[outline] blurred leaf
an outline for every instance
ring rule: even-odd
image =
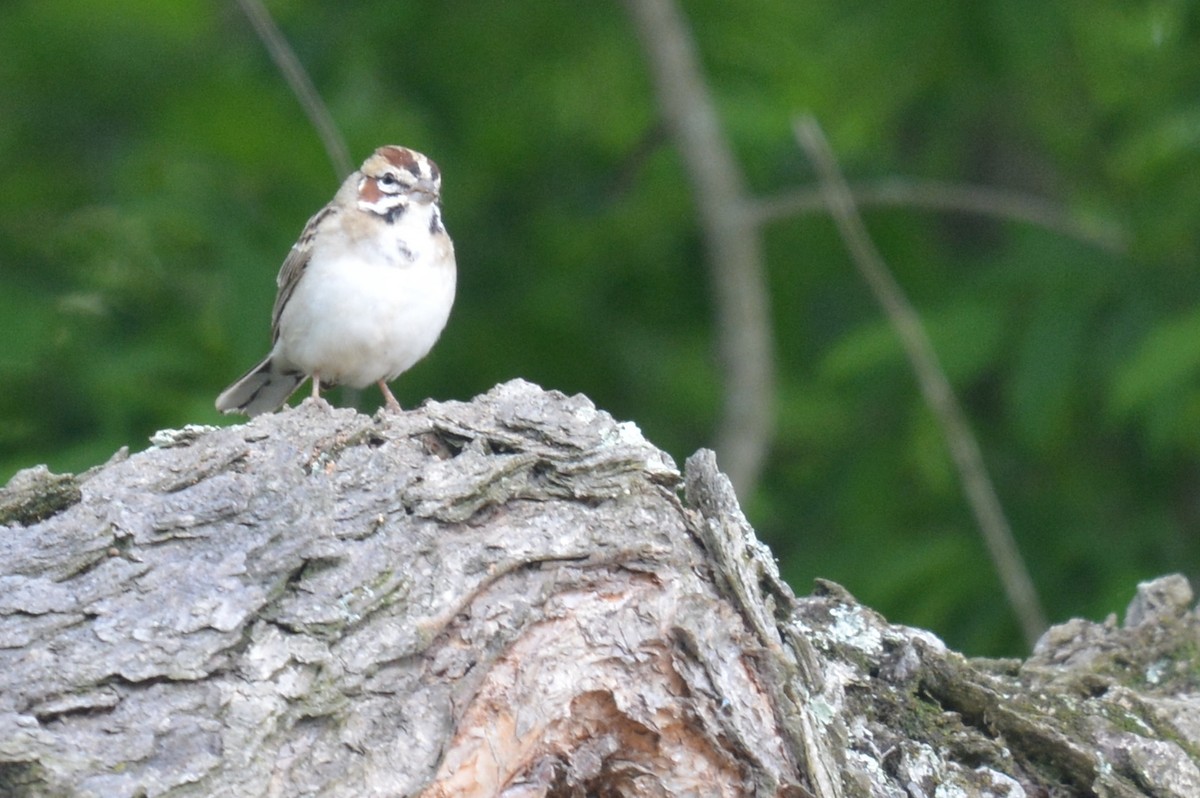
[[[1109,410],[1115,417],[1121,419],[1146,410],[1154,402],[1188,388],[1194,389],[1200,370],[1200,310],[1161,323],[1149,332],[1136,353],[1115,376],[1110,395]]]
[[[1030,310],[1032,317],[1021,335],[1009,391],[1017,431],[1031,448],[1038,449],[1061,446],[1063,435],[1070,431],[1071,413],[1083,352],[1088,343],[1085,333],[1089,319],[1084,313],[1065,308],[1059,303],[1045,302]]]
[[[1003,331],[1002,308],[982,302],[967,300],[925,315],[922,321],[943,369],[952,381],[966,381],[979,374],[995,356]],[[885,320],[878,320],[861,327],[841,340],[824,358],[821,368],[823,377],[834,382],[842,382],[884,367],[909,366],[894,329]]]

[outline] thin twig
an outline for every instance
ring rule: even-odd
[[[626,5],[641,40],[667,130],[680,152],[697,207],[706,248],[715,308],[717,347],[722,372],[724,399],[715,445],[722,469],[727,473],[740,496],[747,497],[756,484],[772,438],[774,423],[774,363],[771,319],[759,227],[747,212],[749,201],[744,179],[728,142],[723,135],[713,100],[706,86],[686,20],[673,0],[627,0]]]
[[[870,205],[925,208],[954,212],[972,213],[1025,222],[1118,254],[1125,252],[1128,246],[1128,236],[1119,226],[1088,223],[1068,213],[1055,203],[1020,193],[981,186],[955,184],[939,181],[892,178],[875,183],[850,186],[857,207]],[[763,224],[805,213],[827,211],[827,201],[820,189],[801,188],[770,198],[757,201],[752,211],[756,219]]]
[[[1019,621],[1027,643],[1032,647],[1046,626],[1044,612],[984,464],[980,449],[919,317],[876,248],[856,208],[852,194],[818,123],[809,116],[795,120],[795,138],[811,159],[820,178],[824,199],[858,270],[868,284],[900,338],[926,401],[942,428],[951,455],[962,480],[966,497],[977,521],[1009,601]]]
[[[328,109],[313,85],[300,61],[260,0],[236,0],[239,6],[248,18],[315,128],[338,175],[339,180],[350,174],[354,168],[348,149]]]

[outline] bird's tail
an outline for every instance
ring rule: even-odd
[[[303,373],[275,370],[272,358],[268,356],[219,395],[216,401],[216,408],[223,413],[241,413],[251,417],[278,409],[295,391],[306,377]]]

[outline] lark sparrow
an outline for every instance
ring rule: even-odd
[[[267,357],[217,397],[216,409],[253,416],[280,408],[307,376],[312,378],[314,398],[322,387],[342,383],[359,389],[373,383],[379,386],[390,410],[401,409],[387,384],[424,357],[434,345],[447,320],[455,295],[456,267],[453,246],[440,218],[440,170],[430,158],[401,146],[385,146],[376,150],[342,185],[332,201],[311,218],[280,269],[272,324],[273,348]]]

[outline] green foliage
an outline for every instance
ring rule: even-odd
[[[906,176],[1003,187],[1046,199],[1132,242],[1118,255],[1024,223],[903,208],[865,211],[877,245],[916,306],[974,427],[1020,545],[1054,619],[1119,611],[1138,580],[1173,570],[1200,576],[1200,370],[1199,169],[1200,18],[1184,0],[935,4],[693,0],[684,3],[723,121],[753,190],[764,197],[813,179],[789,132],[794,112],[815,113],[853,180]],[[304,115],[234,3],[49,1],[0,4],[0,325],[0,480],[33,463],[80,471],[161,428],[219,421],[211,403],[217,392],[265,353],[276,269],[308,216],[332,195],[337,179]],[[359,159],[380,143],[407,143],[436,157],[445,173],[446,217],[459,253],[461,296],[435,354],[396,383],[400,401],[470,396],[514,375],[591,397],[681,458],[711,441],[721,402],[704,252],[679,157],[663,139],[640,48],[619,3],[329,3],[269,2]],[[975,653],[1016,652],[1018,636],[942,442],[903,353],[825,216],[814,214],[771,224],[766,239],[779,372],[777,439],[760,490],[745,505],[799,592],[817,575],[837,580],[896,620],[928,627]],[[358,401],[373,410],[379,398],[368,389]]]

